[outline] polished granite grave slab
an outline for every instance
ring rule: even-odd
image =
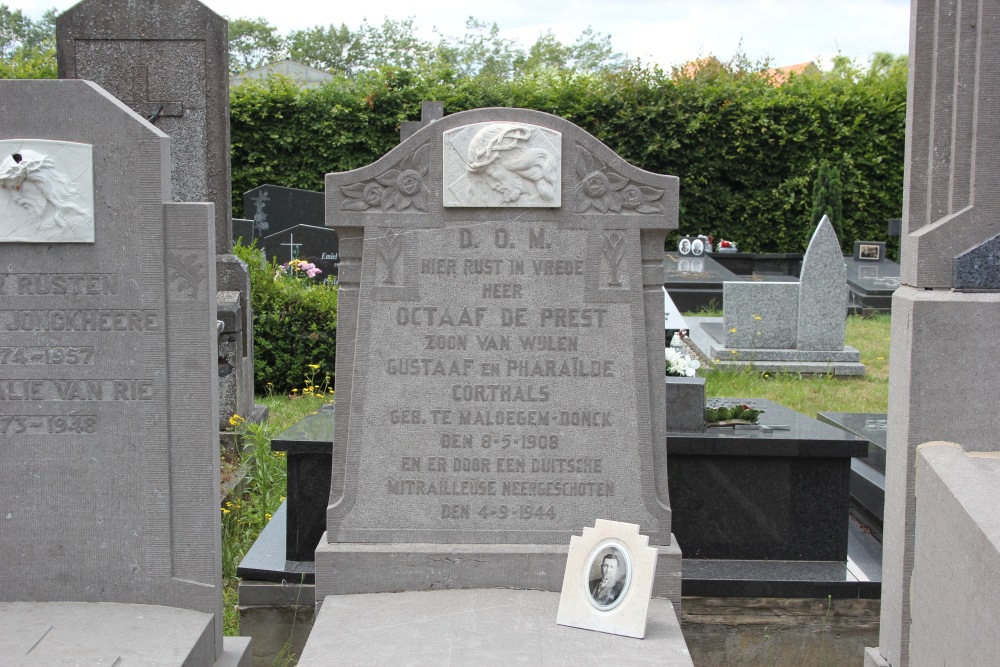
[[[853,413],[821,412],[816,416],[819,420],[855,434],[868,442],[868,452],[866,457],[853,460],[851,466],[850,490],[852,503],[855,508],[861,510],[860,517],[870,529],[881,535],[884,516],[885,476],[887,431],[887,415],[883,413]]]
[[[847,558],[850,458],[867,454],[867,443],[861,438],[764,399],[731,399],[709,399],[709,404],[725,405],[743,403],[764,411],[758,428],[709,428],[703,433],[667,433],[667,443],[670,492],[674,532],[686,558],[756,560],[843,561]]]
[[[879,599],[881,592],[882,571],[881,567],[882,551],[881,545],[864,526],[852,518],[844,518],[848,525],[848,544],[846,561],[752,560],[730,559],[683,559],[682,596],[773,598],[824,598],[830,596],[836,599]]]
[[[691,312],[709,308],[722,309],[722,283],[728,281],[740,281],[744,279],[715,261],[711,255],[703,255],[699,257],[681,256],[675,252],[667,252],[663,261],[664,275],[664,287],[679,310]]]
[[[285,451],[287,455],[287,513],[286,558],[295,561],[313,561],[316,547],[322,534],[326,528],[326,500],[329,494],[332,465],[332,450],[334,419],[334,403],[325,404],[318,412],[307,416],[281,433],[272,440],[271,447],[273,451]]]
[[[316,667],[337,664],[357,666],[407,665],[412,667],[454,665],[529,665],[553,667],[559,665],[626,665],[689,666],[693,664],[672,604],[663,598],[650,601],[645,639],[637,639],[555,624],[560,594],[551,592],[497,589],[468,589],[326,596],[300,660],[299,667]]]
[[[898,264],[889,260],[878,262],[856,260],[852,257],[845,257],[845,261],[849,291],[848,314],[860,314],[864,312],[891,312],[891,294],[900,286],[899,274],[900,268]]]

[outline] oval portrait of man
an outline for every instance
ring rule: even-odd
[[[618,605],[625,597],[632,579],[631,561],[623,546],[616,544],[604,544],[597,548],[590,558],[586,574],[591,603],[600,610],[609,610]]]

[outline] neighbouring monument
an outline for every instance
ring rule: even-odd
[[[996,566],[1000,529],[996,525],[995,498],[1000,479],[995,456],[1000,447],[995,365],[1000,352],[996,331],[1000,329],[1000,262],[996,247],[1000,224],[1000,192],[995,183],[999,162],[1000,120],[995,101],[1000,93],[1000,19],[991,3],[912,1],[911,16],[900,287],[893,295],[886,470],[882,607],[879,646],[866,651],[865,665],[988,664],[996,661],[997,588],[993,569],[982,570],[983,564]],[[949,447],[917,447],[932,440],[958,443],[968,454]],[[985,606],[965,595],[988,601]]]
[[[223,637],[216,373],[216,291],[213,207],[211,203],[171,203],[168,137],[92,82],[48,81],[0,81],[0,115],[4,120],[0,149],[0,219],[18,224],[0,228],[0,332],[0,651],[1,661],[19,665],[111,664],[203,666],[249,664],[249,640]]]
[[[660,553],[654,595],[679,602],[680,552],[672,540],[666,474],[662,270],[663,237],[677,225],[678,179],[637,170],[574,124],[540,112],[486,108],[449,116],[424,127],[374,164],[356,171],[327,175],[327,221],[340,235],[341,251],[334,462],[326,535],[316,552],[317,595],[420,589],[498,587],[560,591],[570,536],[599,518],[636,523]]]
[[[253,404],[254,377],[252,317],[247,267],[231,253],[232,245],[227,21],[196,0],[83,0],[59,16],[56,25],[59,78],[93,80],[171,138],[171,182],[174,201],[204,201],[213,203],[217,262],[219,319],[224,325],[219,337],[220,430],[225,430],[234,411],[249,419],[260,419],[264,409]]]

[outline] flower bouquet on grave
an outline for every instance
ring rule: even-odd
[[[741,425],[757,425],[763,410],[754,409],[745,404],[738,404],[733,406],[707,406],[705,412],[705,420],[708,427],[725,427]]]
[[[312,263],[299,259],[294,259],[279,266],[275,274],[275,280],[283,279],[302,280],[314,278],[324,272]]]
[[[737,252],[738,250],[735,242],[723,239],[720,239],[719,243],[718,243],[716,248],[716,252]]]
[[[686,377],[694,377],[698,368],[700,368],[700,361],[691,358],[674,347],[667,347],[665,350],[665,373],[667,376]]]

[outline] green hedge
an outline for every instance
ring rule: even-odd
[[[802,252],[812,232],[810,221],[812,184],[823,159],[838,167],[843,184],[843,247],[849,249],[854,239],[885,239],[886,219],[901,216],[906,87],[906,66],[828,77],[800,75],[779,86],[754,73],[720,66],[706,69],[693,77],[679,77],[654,69],[638,68],[607,74],[544,73],[508,81],[472,78],[443,81],[405,71],[385,70],[337,80],[314,90],[301,91],[282,79],[233,89],[231,99],[234,215],[242,216],[241,193],[265,183],[322,191],[324,173],[358,168],[375,160],[398,143],[399,122],[419,118],[420,102],[429,98],[445,102],[446,113],[489,106],[512,106],[546,111],[577,123],[638,167],[681,177],[679,233],[704,233],[737,241],[741,250],[764,252]]]
[[[309,377],[321,386],[326,374],[330,376],[332,387],[335,365],[337,297],[336,287],[315,280],[275,277],[278,267],[277,261],[265,262],[262,250],[237,244],[233,252],[248,264],[250,272],[254,333],[255,393],[287,393],[294,389],[301,391]],[[319,365],[319,369],[311,369],[310,364]]]

